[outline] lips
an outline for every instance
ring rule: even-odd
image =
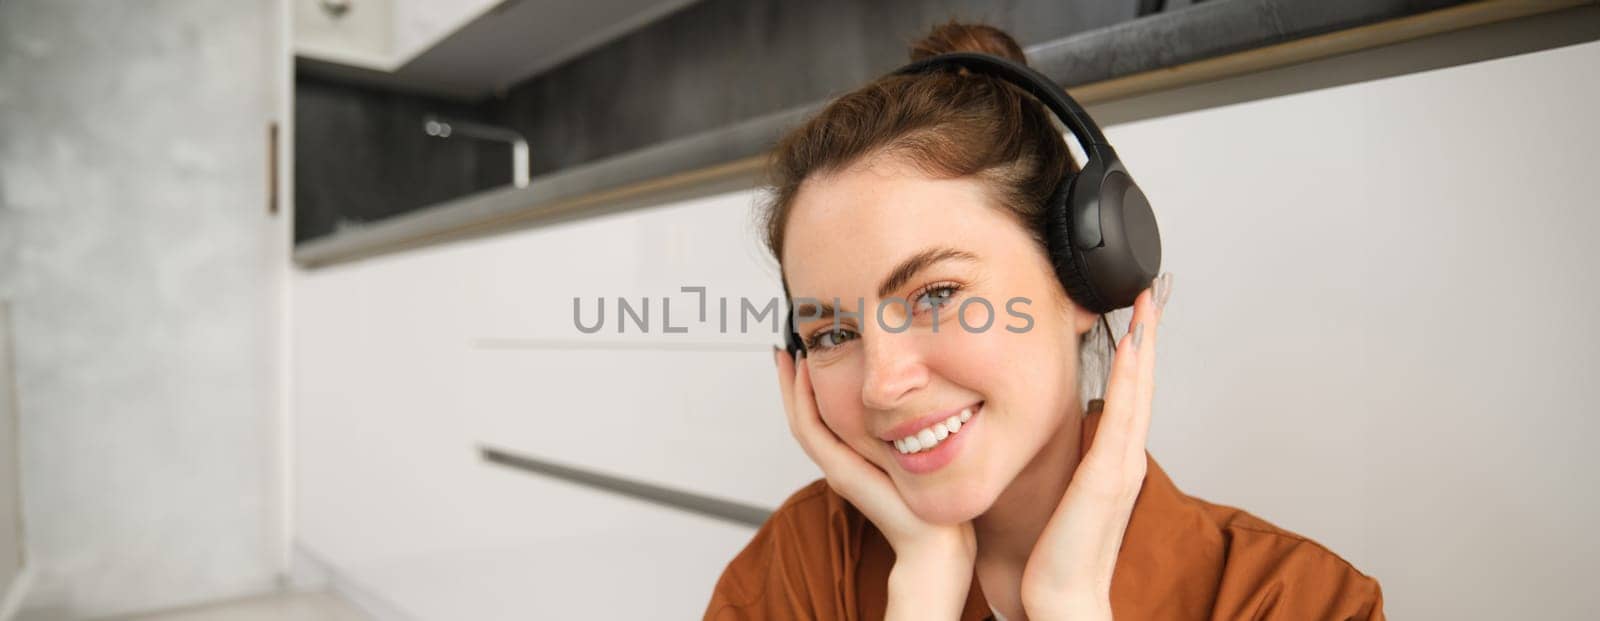
[[[958,415],[965,409],[970,409],[976,413],[981,407],[984,401],[977,401],[972,403],[959,406],[943,411],[933,413],[901,423],[878,436],[882,440],[891,443],[916,434],[922,430],[930,427],[934,424],[945,420],[954,415]]]
[[[928,429],[924,428],[898,441],[887,441],[892,458],[901,470],[912,475],[930,475],[953,463],[965,451],[965,445],[974,442],[973,435],[984,433],[981,414],[983,402],[979,402],[972,408],[966,422],[958,426],[959,432],[947,433],[941,438],[936,436],[926,439],[935,440],[931,448],[921,446],[922,435],[928,433]],[[929,425],[947,426],[945,421],[938,421]],[[956,414],[958,420],[963,416]],[[910,446],[914,441],[917,446]]]
[[[973,411],[969,408],[964,410],[958,415],[954,415],[942,421],[937,422],[911,436],[893,442],[894,447],[905,455],[933,449],[951,437],[957,434],[964,424],[968,423],[973,415]]]

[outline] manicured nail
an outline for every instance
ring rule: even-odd
[[[1142,340],[1142,334],[1144,325],[1143,321],[1136,326],[1134,331],[1132,343],[1134,348],[1136,349],[1140,347]]]
[[[1156,291],[1156,301],[1158,310],[1163,310],[1171,294],[1173,276],[1169,271],[1161,275],[1158,279],[1158,287]]]

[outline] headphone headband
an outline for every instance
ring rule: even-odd
[[[1101,130],[1083,109],[1049,78],[1028,66],[995,55],[971,52],[954,52],[929,57],[907,65],[895,71],[892,75],[924,73],[950,66],[965,68],[976,73],[996,76],[1028,92],[1056,114],[1085,147],[1087,154],[1092,157],[1091,144],[1109,146]]]

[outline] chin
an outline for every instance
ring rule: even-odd
[[[981,515],[989,509],[998,495],[991,492],[974,477],[970,477],[965,480],[938,484],[920,485],[915,489],[900,489],[901,493],[911,511],[924,521],[935,524],[953,524],[969,521]]]

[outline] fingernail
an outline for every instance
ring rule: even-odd
[[[1156,299],[1158,310],[1163,310],[1171,294],[1173,275],[1169,272],[1165,272],[1159,278],[1159,287],[1157,291]]]
[[[1132,343],[1134,348],[1136,349],[1140,347],[1142,340],[1142,335],[1144,324],[1145,323],[1141,322],[1135,326]]]
[[[772,348],[772,352],[773,360],[775,367],[777,364],[777,356],[780,350],[780,348],[774,345]]]

